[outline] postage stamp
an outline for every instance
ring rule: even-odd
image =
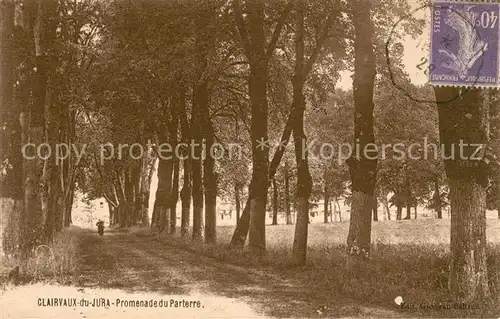
[[[470,86],[485,87],[495,87],[499,85],[498,62],[499,10],[499,3],[477,2],[479,3],[446,1],[437,0],[432,3],[431,9],[432,15],[429,78],[431,84],[436,85]]]

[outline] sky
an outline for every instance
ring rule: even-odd
[[[429,53],[427,48],[430,41],[430,9],[426,8],[418,11],[418,5],[412,0],[407,0],[412,8],[412,11],[417,11],[413,14],[417,18],[424,18],[429,22],[422,31],[422,34],[415,39],[408,35],[403,37],[402,41],[404,48],[403,63],[405,66],[405,70],[408,74],[413,84],[420,85],[427,83],[428,77],[420,70],[416,66],[421,62],[423,57],[428,57]],[[339,87],[345,90],[352,89],[352,71],[340,71],[341,77],[338,83]],[[395,19],[395,24],[398,19]]]

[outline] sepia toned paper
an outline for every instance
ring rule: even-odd
[[[492,1],[412,0],[159,0],[0,0],[0,318],[463,318],[500,318],[500,120],[499,69],[500,3]]]

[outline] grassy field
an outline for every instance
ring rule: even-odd
[[[51,245],[40,245],[36,247],[33,252],[26,261],[22,262],[13,256],[0,255],[0,287],[6,283],[7,279],[6,275],[14,266],[20,266],[21,270],[21,277],[16,279],[21,283],[33,281],[44,281],[61,283],[65,283],[73,273],[77,267],[78,261],[77,247],[82,229],[77,227],[72,226],[63,230],[55,236],[54,241]]]
[[[373,222],[372,227],[372,241],[374,245],[381,244],[416,244],[420,245],[433,244],[449,244],[450,232],[450,219],[422,219],[420,220],[385,221]],[[347,237],[349,225],[348,221],[325,224],[319,223],[313,223],[309,225],[309,232],[308,243],[311,248],[344,244]],[[294,232],[294,225],[268,225],[266,229],[267,242],[268,248],[272,249],[276,244],[279,248],[292,247]],[[500,244],[500,220],[487,219],[487,239],[489,243],[496,244]],[[229,226],[223,226],[218,229],[219,242],[229,242],[235,227]]]
[[[369,261],[363,265],[359,273],[351,274],[345,271],[345,242],[350,222],[339,222],[327,224],[315,223],[309,226],[307,266],[298,268],[290,266],[290,261],[294,230],[294,225],[268,225],[266,229],[267,254],[264,260],[258,260],[245,249],[241,250],[228,248],[228,244],[234,229],[234,226],[218,226],[217,245],[192,244],[190,240],[183,240],[177,236],[164,235],[157,237],[165,248],[175,246],[211,257],[228,264],[234,264],[275,274],[292,282],[294,287],[314,292],[313,300],[327,295],[330,305],[343,298],[355,300],[362,306],[373,306],[386,308],[398,311],[404,317],[422,316],[427,317],[467,318],[472,317],[500,318],[500,220],[491,219],[487,220],[488,255],[488,269],[491,297],[471,305],[474,309],[453,309],[455,302],[448,293],[447,286],[450,260],[449,247],[450,220],[423,219],[407,221],[382,221],[373,223],[372,240],[372,253]],[[52,248],[41,247],[25,266],[30,277],[36,280],[53,280],[64,283],[67,276],[72,274],[79,260],[76,251],[82,230],[78,228],[73,227],[58,235]],[[148,228],[117,229],[133,236],[159,236],[151,233]],[[399,296],[406,302],[416,306],[412,309],[400,309],[393,300]],[[14,260],[2,259],[0,265],[7,270],[14,266]],[[448,306],[452,309],[428,309],[439,305]]]
[[[406,221],[383,221],[373,223],[372,240],[372,254],[368,263],[364,265],[361,273],[355,276],[345,273],[345,243],[349,225],[348,221],[328,224],[309,224],[307,267],[295,268],[289,266],[293,241],[294,225],[268,225],[266,232],[267,255],[264,262],[258,262],[245,250],[231,250],[228,246],[234,227],[230,226],[218,226],[218,245],[194,245],[190,242],[168,236],[164,240],[169,243],[182,246],[216,258],[223,261],[243,266],[265,268],[296,280],[302,281],[304,285],[333,296],[353,298],[361,302],[386,307],[396,307],[394,298],[401,296],[405,302],[416,305],[416,309],[400,309],[403,316],[456,317],[500,317],[500,220],[487,219],[488,258],[491,298],[474,305],[477,309],[445,309],[441,310],[425,309],[426,306],[433,307],[440,304],[454,307],[455,302],[448,294],[447,286],[450,256],[449,252],[450,220],[425,219]]]

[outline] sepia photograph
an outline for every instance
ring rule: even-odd
[[[449,0],[0,0],[0,319],[201,318],[500,318],[500,2]]]

